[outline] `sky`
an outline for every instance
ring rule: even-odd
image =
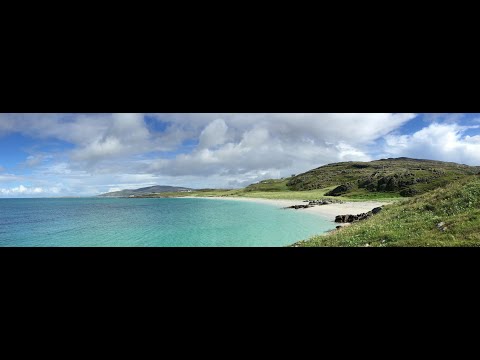
[[[0,197],[90,196],[112,191],[158,185],[166,185],[196,188],[237,188],[269,178],[280,178],[303,172],[329,163],[345,161],[364,161],[401,156],[454,162],[480,166],[480,114],[416,114],[412,113],[306,114],[281,113],[273,114],[260,113],[194,114],[169,113],[165,114],[0,114]]]

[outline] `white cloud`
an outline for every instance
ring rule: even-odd
[[[415,117],[415,114],[384,114],[151,114],[167,128],[160,132],[148,127],[142,114],[0,114],[0,136],[14,132],[38,139],[57,139],[73,144],[73,149],[51,157],[47,163],[41,155],[34,155],[26,161],[34,171],[27,181],[47,190],[53,182],[63,193],[84,194],[96,194],[114,188],[138,187],[159,184],[195,187],[219,187],[243,185],[269,177],[280,177],[308,170],[330,162],[357,160],[370,160],[370,146],[377,140],[387,135]],[[199,146],[181,147],[186,140]],[[171,151],[174,155],[164,156],[163,151]],[[154,153],[155,157],[144,155]]]
[[[9,188],[0,188],[0,194],[8,196],[23,196],[32,195],[37,196],[45,193],[54,194],[58,194],[61,189],[54,187],[47,188],[37,187],[27,187],[23,185],[18,185],[20,186]]]
[[[433,123],[428,126],[410,135],[387,135],[385,138],[386,145],[385,152],[392,156],[405,156],[455,162],[471,165],[480,165],[480,136],[470,136],[464,134],[468,129],[477,128],[480,126],[463,126],[453,123]]]
[[[224,120],[218,119],[211,122],[201,133],[199,139],[199,148],[208,148],[223,144],[226,140],[226,137],[228,128]]]
[[[171,160],[161,159],[151,161],[146,171],[164,175],[180,176],[191,175],[236,175],[245,179],[247,173],[255,172],[257,177],[261,177],[263,171],[271,172],[275,171],[284,176],[308,170],[329,162],[372,159],[368,154],[368,147],[372,142],[396,129],[413,118],[415,114],[199,114],[195,117],[191,114],[169,114],[157,116],[163,120],[167,120],[180,126],[198,126],[201,141],[197,149],[187,154],[182,154]],[[205,134],[208,134],[208,141],[203,141]],[[214,141],[215,134],[219,134],[218,141]]]

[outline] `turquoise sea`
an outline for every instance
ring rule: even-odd
[[[273,205],[238,201],[182,198],[160,199],[82,198],[64,199],[0,199],[0,246],[29,247],[165,247],[261,247],[284,246],[334,228],[334,224],[316,215],[298,211],[281,209]]]

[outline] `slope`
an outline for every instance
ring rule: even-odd
[[[299,246],[436,246],[480,246],[480,176],[475,176],[455,182],[422,195],[416,196],[385,207],[380,213],[368,219],[325,235],[316,236],[309,240],[298,243]]]

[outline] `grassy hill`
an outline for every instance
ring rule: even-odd
[[[299,242],[295,246],[371,246],[375,247],[404,246],[480,246],[480,176],[471,176],[451,183],[446,186],[384,207],[383,211],[368,219],[325,235],[320,235],[306,241]]]
[[[369,162],[347,162],[328,164],[301,174],[286,178],[264,180],[241,189],[226,190],[214,189],[207,189],[195,190],[187,193],[178,191],[189,189],[164,187],[160,192],[150,188],[140,189],[142,193],[137,190],[127,190],[120,193],[110,193],[102,196],[110,196],[163,197],[198,196],[249,197],[272,199],[290,199],[301,200],[333,197],[343,200],[359,201],[364,200],[396,200],[421,194],[474,175],[480,173],[480,168],[460,164],[436,161],[404,158],[385,159]]]
[[[331,191],[326,193],[327,196],[345,196],[352,198],[408,197],[424,193],[446,185],[453,181],[457,181],[480,172],[480,168],[460,164],[445,162],[404,158],[385,159],[368,162],[345,162],[326,165],[292,177],[285,182],[285,187],[291,190],[301,191],[327,188],[332,186],[336,187]]]
[[[290,178],[282,179],[272,179],[264,180],[260,182],[247,186],[244,190],[246,192],[252,192],[263,191],[268,192],[283,191],[287,191],[291,190],[287,187],[287,184]]]

